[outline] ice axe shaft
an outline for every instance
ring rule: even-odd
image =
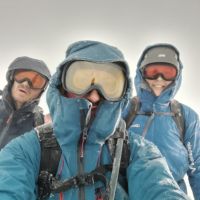
[[[122,119],[119,124],[118,129],[120,137],[117,140],[116,148],[115,152],[115,156],[114,158],[112,171],[111,175],[110,184],[110,191],[109,200],[114,200],[115,196],[116,187],[117,187],[118,178],[120,167],[121,160],[123,148],[123,145],[125,137],[126,129],[126,125],[124,121]]]

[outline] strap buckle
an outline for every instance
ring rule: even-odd
[[[89,185],[94,184],[94,179],[93,175],[89,174],[84,174],[86,175],[80,175],[73,178],[73,182],[76,188],[77,187],[85,186]]]

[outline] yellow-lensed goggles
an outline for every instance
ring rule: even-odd
[[[64,69],[62,76],[62,82],[63,88],[67,91],[81,96],[89,92],[93,89],[97,89],[106,100],[113,101],[117,101],[123,96],[126,86],[126,80],[123,68],[119,65],[115,63],[98,63],[83,61],[74,61],[69,67]]]

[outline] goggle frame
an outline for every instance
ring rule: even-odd
[[[146,66],[142,71],[142,75],[144,79],[154,80],[158,79],[159,75],[160,76],[166,81],[174,81],[176,78],[178,74],[178,71],[176,67],[172,65],[166,64],[159,64],[155,63],[157,64],[151,64]],[[174,69],[176,70],[175,75],[174,75],[170,77],[165,77],[167,76],[165,72],[164,73],[164,68],[167,69],[167,68]],[[148,75],[147,70],[149,69],[154,70],[154,74],[150,75]],[[170,72],[170,70],[167,71]],[[162,68],[163,70],[160,69]]]
[[[77,96],[79,97],[83,97],[84,96],[93,90],[95,90],[96,89],[105,100],[106,98],[106,100],[115,102],[116,101],[120,101],[124,96],[126,92],[128,85],[128,83],[127,78],[123,79],[125,80],[124,85],[124,87],[121,97],[117,98],[112,98],[108,97],[104,91],[104,90],[100,85],[96,84],[93,85],[88,88],[82,92],[78,93],[70,90],[66,85],[65,82],[65,78],[67,71],[68,70],[70,66],[73,62],[81,61],[83,60],[76,60],[78,61],[74,61],[69,64],[68,65],[63,67],[62,73],[61,77],[62,87],[66,92],[73,93]],[[121,65],[117,63],[113,63],[119,65],[120,69],[121,68],[124,74],[124,78],[125,76],[126,78],[126,73],[124,68],[120,66]],[[88,62],[90,61],[86,61],[84,62]],[[101,64],[100,62],[99,64]]]
[[[22,82],[27,81],[29,85],[30,88],[34,90],[44,90],[47,86],[48,81],[46,77],[39,73],[35,71],[31,70],[25,70],[21,69],[19,70],[15,70],[13,76],[13,80],[14,80],[18,83],[24,83]],[[38,76],[42,81],[44,80],[44,83],[42,85],[44,86],[40,87],[34,87],[33,78],[36,78],[37,78],[36,80],[38,79]],[[24,78],[17,78],[17,76],[19,76],[19,74],[23,75],[22,74],[22,73],[26,73],[26,77],[25,75]],[[31,73],[32,78],[32,80],[30,76],[27,76],[27,73]],[[33,74],[34,74],[35,74],[34,77]],[[37,76],[37,77],[35,77],[35,75]]]

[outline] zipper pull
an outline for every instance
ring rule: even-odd
[[[83,158],[84,156],[84,145],[87,139],[87,135],[88,129],[87,127],[84,127],[82,135],[81,144],[80,153],[80,157]]]
[[[88,112],[85,119],[84,126],[82,132],[81,140],[80,145],[80,158],[83,158],[84,156],[84,146],[86,142],[88,134],[89,122],[90,124],[91,116],[91,111],[92,107],[90,104]]]

